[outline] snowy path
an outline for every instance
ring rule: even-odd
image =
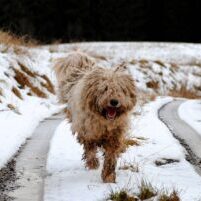
[[[195,201],[200,200],[201,190],[200,191],[201,182],[201,178],[190,163],[186,159],[186,151],[182,145],[174,138],[167,127],[158,117],[158,110],[165,104],[173,100],[169,97],[167,98],[159,98],[143,107],[142,115],[137,116],[133,116],[131,120],[132,124],[128,134],[132,138],[138,138],[141,146],[130,146],[124,154],[119,158],[116,170],[117,174],[117,183],[113,184],[104,184],[101,180],[102,154],[99,155],[101,166],[96,170],[89,170],[85,169],[82,159],[83,150],[72,133],[70,128],[70,124],[65,120],[59,125],[51,141],[50,150],[48,157],[47,168],[48,175],[45,180],[44,201],[95,201],[106,200],[111,190],[115,192],[121,189],[130,189],[134,192],[138,192],[140,182],[145,180],[149,182],[160,191],[162,189],[166,189],[170,191],[174,189],[178,190],[182,201]],[[170,163],[164,163],[158,166],[155,162],[167,160],[177,161]],[[124,169],[126,164],[129,169]],[[172,119],[172,114],[168,118]]]
[[[61,121],[62,117],[57,115],[46,119],[37,127],[32,136],[27,142],[22,149],[20,153],[16,159],[17,163],[16,164],[16,173],[19,178],[16,182],[16,186],[21,186],[9,194],[9,196],[14,197],[16,201],[43,201],[43,188],[44,178],[46,174],[46,162],[47,156],[49,149],[49,143],[53,135],[56,128]]]
[[[185,148],[188,153],[187,156],[187,160],[194,165],[197,172],[201,175],[201,163],[200,165],[201,157],[201,145],[200,147],[201,141],[201,135],[200,135],[190,126],[184,121],[181,119],[178,113],[178,110],[180,106],[185,101],[179,100],[175,101],[173,101],[162,106],[160,110],[159,111],[159,117],[167,126],[173,134],[180,142]]]

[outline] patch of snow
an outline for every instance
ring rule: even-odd
[[[43,101],[43,102],[34,97],[28,99],[30,100],[28,100],[19,106],[19,110],[21,113],[21,115],[17,114],[12,111],[7,110],[9,111],[0,112],[0,125],[1,129],[0,134],[0,168],[1,168],[14,156],[21,146],[21,145],[25,143],[27,138],[30,137],[34,130],[41,120],[59,111],[59,107],[49,102],[51,101]]]
[[[179,108],[178,113],[181,119],[183,120],[192,127],[201,135],[201,100],[188,100],[181,104],[181,106]]]
[[[0,169],[5,166],[8,161],[15,155],[21,146],[21,145],[25,143],[27,138],[30,137],[36,127],[40,121],[58,111],[62,108],[57,105],[57,101],[55,95],[49,92],[43,85],[48,83],[41,75],[44,75],[52,79],[52,71],[50,68],[50,54],[47,50],[43,50],[21,47],[17,50],[14,48],[10,47],[4,51],[0,52],[0,129]],[[36,95],[29,86],[23,86],[16,80],[15,75],[16,75],[14,69],[17,69],[27,77],[26,79],[41,91],[46,94],[47,98],[41,98]],[[36,76],[31,76],[22,70],[19,63],[23,64],[27,69]],[[12,90],[15,89],[19,95],[16,95]],[[3,48],[3,45],[0,47]]]
[[[185,151],[178,141],[174,138],[168,129],[158,118],[158,109],[164,104],[172,100],[172,98],[158,98],[157,100],[145,106],[142,113],[139,117],[132,117],[132,126],[129,132],[130,137],[140,137],[145,140],[140,140],[140,146],[135,146],[131,147],[123,154],[118,161],[117,170],[117,184],[104,184],[101,180],[102,156],[99,152],[99,157],[101,160],[101,167],[97,170],[89,170],[85,169],[82,159],[83,148],[77,143],[75,136],[72,135],[69,123],[65,119],[57,129],[51,143],[47,164],[47,170],[49,174],[45,183],[45,201],[66,201],[70,200],[83,201],[94,201],[106,199],[111,190],[118,190],[122,188],[126,188],[131,189],[136,192],[141,180],[144,179],[150,182],[159,189],[165,189],[170,190],[174,189],[178,190],[182,201],[195,201],[201,198],[201,189],[200,191],[201,180],[200,176],[196,173],[192,166],[185,160]],[[164,158],[180,160],[179,162],[158,166],[155,163],[156,160],[160,160]],[[130,169],[126,170],[118,169],[125,164],[131,164],[139,168],[139,172],[132,172]]]

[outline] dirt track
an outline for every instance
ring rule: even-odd
[[[180,118],[178,114],[178,109],[180,105],[185,101],[182,100],[175,100],[161,107],[159,111],[158,110],[158,115],[161,121],[167,126],[174,136],[174,137],[178,139],[181,144],[186,150],[187,151],[186,158],[195,168],[197,172],[201,175],[201,137],[191,126],[187,124],[182,120]]]
[[[3,189],[0,192],[0,201],[10,200],[12,199],[18,201],[43,201],[43,193],[44,179],[46,175],[46,162],[47,156],[49,149],[49,143],[53,135],[56,128],[61,121],[63,117],[56,115],[58,116],[53,116],[43,121],[39,125],[35,130],[31,138],[29,138],[24,146],[23,146],[18,154],[4,170],[0,172],[1,174],[2,186],[0,186]]]

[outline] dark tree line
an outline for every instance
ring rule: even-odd
[[[51,42],[60,39],[64,42],[75,41],[161,41],[174,41],[201,42],[201,33],[200,29],[201,13],[201,1],[197,0],[110,0],[0,0],[0,28],[11,31],[17,34],[23,35],[27,34],[43,42]]]

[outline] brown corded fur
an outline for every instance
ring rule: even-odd
[[[61,102],[68,104],[67,116],[69,117],[72,123],[72,131],[77,134],[77,138],[80,144],[83,144],[84,150],[83,158],[86,162],[86,166],[90,169],[95,169],[99,167],[99,161],[96,156],[97,150],[100,146],[104,153],[104,161],[102,173],[102,178],[104,182],[115,182],[116,177],[115,170],[117,159],[121,153],[125,151],[125,137],[129,124],[129,117],[132,110],[136,103],[136,97],[134,81],[131,75],[127,71],[126,67],[123,65],[113,68],[108,69],[97,66],[94,60],[84,53],[78,52],[73,52],[66,57],[59,60],[55,66],[55,70],[58,82],[59,90],[59,97]],[[111,100],[115,100],[118,100],[118,105],[114,107],[111,107]]]

